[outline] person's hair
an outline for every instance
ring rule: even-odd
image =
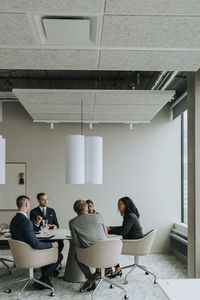
[[[133,202],[131,198],[127,197],[123,197],[119,199],[118,202],[118,204],[120,200],[121,201],[125,204],[125,215],[129,214],[130,213],[134,213],[139,219],[140,215],[139,212],[137,208]]]
[[[85,200],[77,200],[76,202],[75,200],[74,207],[73,206],[74,210],[78,215],[85,212],[85,208],[87,207],[87,204]]]
[[[93,205],[94,205],[93,201],[89,199],[85,201],[87,202],[85,203],[89,204],[89,203]]]
[[[37,196],[37,200],[40,200],[41,196],[47,195],[44,193],[38,193]]]
[[[29,197],[28,197],[25,195],[21,195],[17,197],[19,198],[16,199],[16,204],[18,208],[18,209],[22,208],[23,205],[27,200],[30,201]]]

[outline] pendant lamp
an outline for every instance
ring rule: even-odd
[[[5,163],[6,165],[5,156],[5,140],[0,134],[0,184],[5,184]]]
[[[83,105],[81,100],[81,135],[70,135],[66,136],[65,161],[65,180],[66,184],[86,184],[84,183],[93,184],[102,184],[102,142],[102,137],[94,136],[83,136],[83,123],[82,119],[83,113]]]
[[[69,135],[67,136],[66,137],[66,148],[65,152],[66,156],[64,157],[66,158],[65,165],[66,163],[65,169],[65,173],[66,183],[69,184],[84,184],[85,182],[85,137],[82,135]]]
[[[102,184],[102,144],[103,140],[102,137],[96,136],[86,136],[85,139],[85,183],[98,184]]]

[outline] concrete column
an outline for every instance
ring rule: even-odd
[[[195,73],[188,73],[188,278],[200,278],[200,70]]]
[[[3,120],[3,114],[2,109],[3,111],[2,102],[0,102],[0,122],[4,121]]]

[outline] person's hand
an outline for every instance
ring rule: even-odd
[[[108,225],[107,228],[108,234],[110,231],[110,227]]]
[[[58,242],[52,242],[53,248],[58,248]]]
[[[48,224],[47,226],[49,230],[49,228],[52,229],[57,229],[57,226],[53,224]],[[52,226],[53,226],[53,227],[52,228]]]
[[[43,218],[41,216],[37,216],[36,219],[36,224],[39,225]]]

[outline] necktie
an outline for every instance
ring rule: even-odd
[[[45,218],[46,218],[46,209],[44,208],[43,207],[42,211]]]

